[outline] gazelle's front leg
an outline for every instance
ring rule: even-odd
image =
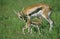
[[[30,32],[30,25],[31,25],[30,21],[30,17],[28,16],[27,15],[27,20],[26,24],[23,29],[22,29],[24,34],[25,34],[24,31],[24,30],[28,28],[28,32]]]
[[[26,25],[23,27],[22,32],[23,30],[23,34],[25,34],[25,31],[24,33],[25,29],[29,28],[27,26],[27,22]]]
[[[22,32],[23,30],[23,34],[25,34],[25,31],[24,33],[25,29],[28,29],[28,32],[30,32],[30,24],[26,23],[27,24],[23,27]]]

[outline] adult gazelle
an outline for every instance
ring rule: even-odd
[[[24,20],[26,20],[26,25],[22,28],[24,29],[22,29],[24,34],[25,34],[24,31],[24,30],[28,28],[28,33],[30,29],[30,25],[33,24],[31,20],[32,17],[36,17],[41,19],[42,18],[46,19],[47,21],[50,25],[49,31],[51,31],[53,26],[53,22],[50,18],[51,11],[52,11],[50,6],[46,4],[35,4],[30,6],[29,6],[23,9],[22,10],[22,11],[17,13],[15,10],[15,12],[18,16],[20,18]],[[36,21],[35,24],[38,25]],[[39,27],[37,26],[37,27],[39,31]],[[37,22],[39,23],[41,21]],[[41,24],[42,23],[40,23],[40,24]]]

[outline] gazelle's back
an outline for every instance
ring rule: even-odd
[[[46,4],[36,4],[34,5],[33,5],[26,7],[23,11],[24,14],[27,15],[28,15],[34,11],[38,8],[42,8],[42,10],[45,9],[50,8],[50,6]]]

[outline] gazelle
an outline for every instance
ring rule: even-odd
[[[53,26],[53,22],[50,18],[51,11],[51,7],[49,5],[45,4],[34,4],[36,5],[32,5],[28,7],[27,7],[20,12],[17,13],[18,17],[22,19],[26,20],[26,24],[23,29],[23,34],[24,32],[24,30],[28,28],[28,32],[29,30],[30,24],[32,16],[33,17],[37,17],[41,19],[42,18],[46,19],[50,25],[49,31],[51,31]]]

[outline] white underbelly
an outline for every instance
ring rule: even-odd
[[[41,9],[40,11],[31,15],[31,17],[34,17],[41,16],[42,13]]]

